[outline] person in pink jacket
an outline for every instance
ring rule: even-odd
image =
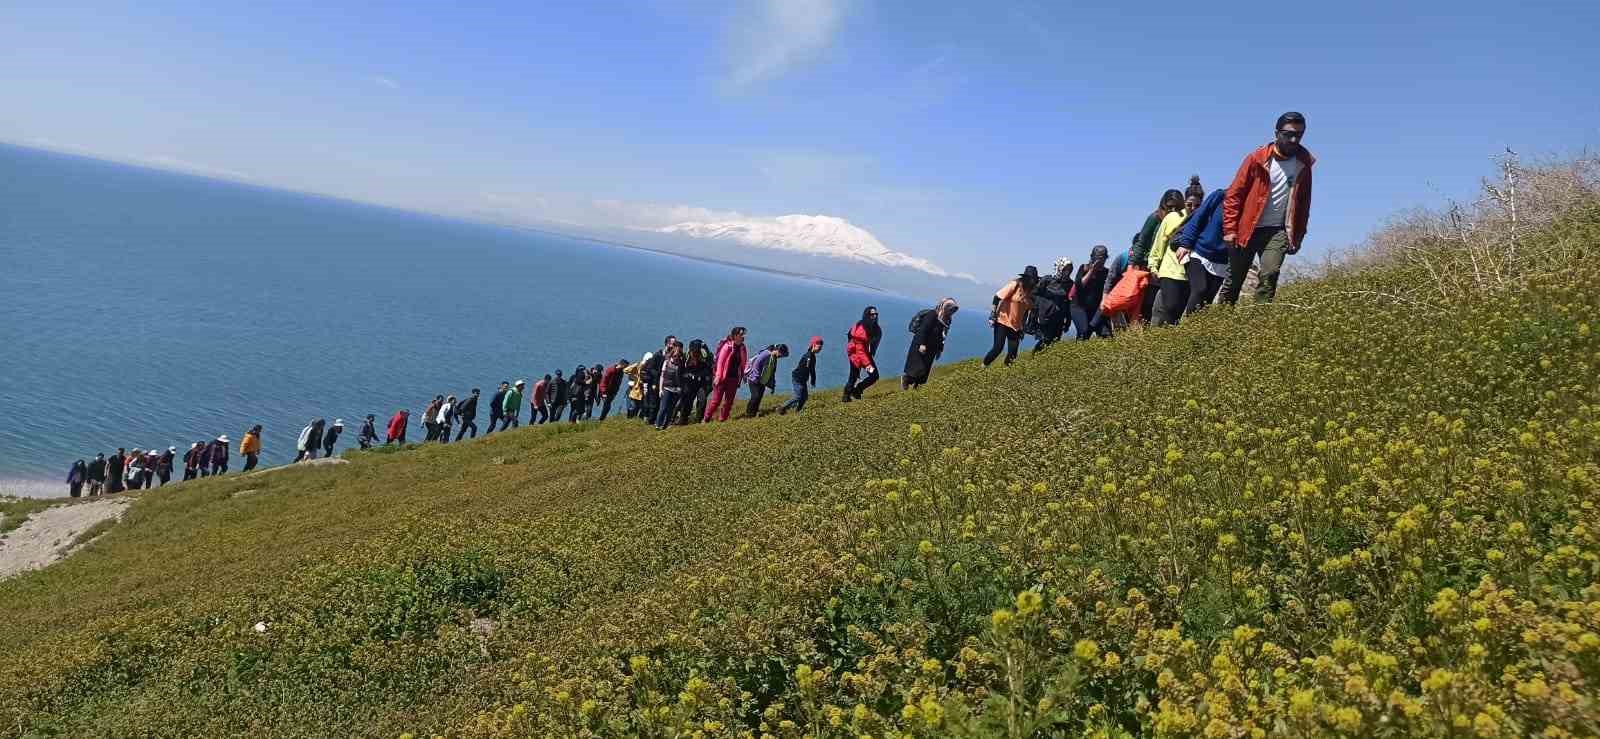
[[[746,331],[745,327],[739,326],[732,329],[729,334],[717,347],[713,368],[712,389],[703,420],[709,423],[715,414],[721,422],[727,420],[739,388],[745,363],[747,359],[747,351],[744,344]]]

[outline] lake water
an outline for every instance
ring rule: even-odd
[[[400,407],[419,412],[436,393],[463,395],[474,385],[490,395],[500,381],[538,376],[653,351],[666,333],[714,342],[734,324],[749,326],[751,345],[784,342],[797,354],[814,334],[829,342],[819,362],[819,384],[840,386],[847,371],[842,338],[867,304],[879,305],[884,336],[880,352],[886,374],[897,375],[909,341],[904,325],[922,303],[865,290],[544,234],[472,223],[0,145],[0,402],[10,420],[0,424],[0,492],[61,495],[70,462],[121,447],[179,447],[226,432],[235,444],[255,422],[265,425],[263,465],[288,462],[300,427],[315,417],[346,420],[340,448],[351,445],[367,412],[383,422]],[[951,333],[946,361],[980,355],[987,347],[986,306],[967,306]],[[793,355],[779,372],[783,393]]]

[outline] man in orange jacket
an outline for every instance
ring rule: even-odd
[[[1313,156],[1301,144],[1306,128],[1305,116],[1297,112],[1288,112],[1278,117],[1274,141],[1253,151],[1245,157],[1223,199],[1223,240],[1229,247],[1229,270],[1221,290],[1221,300],[1230,305],[1236,303],[1249,270],[1258,255],[1260,260],[1255,300],[1268,303],[1274,298],[1278,279],[1285,258],[1298,252],[1306,232],[1311,207]]]

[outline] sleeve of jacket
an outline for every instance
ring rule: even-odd
[[[1307,233],[1312,202],[1313,166],[1307,164],[1301,176],[1301,185],[1300,202],[1296,204],[1295,242],[1294,246],[1298,248],[1305,237]]]
[[[809,382],[811,387],[815,387],[817,383],[816,366],[816,355],[812,353],[809,363],[808,371],[809,377]]]
[[[1225,195],[1214,192],[1205,199],[1197,212],[1193,214],[1175,236],[1174,240],[1179,246],[1192,249],[1199,239],[1211,219],[1215,217],[1215,212]]]
[[[1130,251],[1129,264],[1149,268],[1148,260],[1156,232],[1160,224],[1160,221],[1153,212],[1146,220],[1142,228],[1137,242]]]
[[[1223,235],[1226,242],[1236,244],[1241,236],[1238,231],[1244,203],[1251,181],[1256,175],[1257,169],[1248,153],[1237,170],[1233,180],[1227,189],[1223,204]]]

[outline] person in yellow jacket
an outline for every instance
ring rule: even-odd
[[[641,380],[640,375],[643,364],[653,358],[653,353],[646,353],[640,361],[629,365],[622,371],[629,382],[626,414],[627,418],[636,418],[640,416],[645,391],[644,384]]]
[[[239,452],[245,459],[243,471],[247,472],[256,467],[261,450],[261,441],[262,425],[254,425],[243,437],[239,447]]]
[[[1177,324],[1187,303],[1189,289],[1187,271],[1179,255],[1179,250],[1171,241],[1180,231],[1206,195],[1196,174],[1191,177],[1184,194],[1184,206],[1180,209],[1166,214],[1157,229],[1150,251],[1149,262],[1157,282],[1158,291],[1153,308],[1152,323],[1157,326]]]

